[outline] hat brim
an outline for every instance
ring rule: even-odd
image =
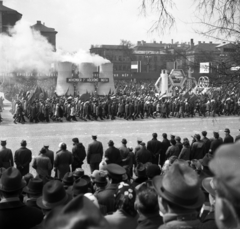
[[[5,189],[2,185],[2,183],[0,183],[0,191],[7,192],[13,192],[23,189],[26,185],[25,181],[23,179],[21,182],[21,187],[17,188],[18,189],[13,189],[9,190]]]
[[[70,195],[67,191],[66,193],[66,199],[63,199],[65,200],[61,202],[60,200],[60,202],[51,204],[51,206],[47,207],[43,204],[43,198],[42,196],[38,198],[36,202],[37,206],[41,208],[41,209],[50,210],[57,206],[65,204],[69,202],[72,198],[71,193]]]
[[[175,198],[166,194],[168,193],[162,192],[162,187],[163,177],[165,176],[160,175],[153,178],[153,185],[155,189],[159,196],[160,196],[170,202],[178,206],[188,209],[196,209],[201,207],[204,202],[205,198],[203,191],[200,188],[199,193],[199,194],[197,198],[195,203],[190,205],[179,203],[177,199],[180,197],[176,197],[176,199],[173,199]],[[184,200],[183,201],[184,203]]]
[[[35,195],[33,194],[39,195],[37,194],[42,194],[42,190],[40,191],[33,191],[29,190],[29,189],[26,185],[23,189],[23,192],[28,194],[32,194]]]

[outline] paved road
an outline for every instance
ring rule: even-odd
[[[214,118],[210,117],[206,118],[189,118],[179,119],[175,118],[165,119],[151,119],[131,121],[122,120],[108,121],[92,121],[85,122],[81,121],[77,122],[49,123],[27,124],[14,124],[12,121],[12,117],[8,110],[4,110],[2,114],[4,121],[0,126],[0,139],[7,139],[9,147],[14,151],[18,148],[21,140],[23,139],[27,140],[29,149],[32,149],[34,155],[37,155],[44,143],[48,143],[53,151],[57,151],[59,142],[65,142],[70,150],[72,146],[71,138],[78,137],[84,144],[86,148],[91,141],[91,134],[97,134],[99,140],[103,142],[104,149],[107,149],[107,143],[110,139],[115,142],[115,146],[120,146],[121,138],[126,138],[128,141],[128,146],[135,147],[138,136],[146,142],[151,139],[151,134],[154,132],[158,133],[160,141],[161,139],[161,134],[165,132],[169,134],[177,135],[191,139],[191,136],[203,130],[207,130],[209,137],[212,137],[212,131],[220,131],[220,136],[224,136],[224,130],[226,127],[230,129],[233,136],[237,135],[239,133],[240,123],[240,117],[226,117]],[[4,108],[8,109],[9,107]]]

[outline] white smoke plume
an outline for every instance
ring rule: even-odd
[[[105,63],[109,63],[109,61],[97,55],[91,54],[88,52],[81,50],[75,53],[68,53],[61,50],[54,52],[52,45],[48,43],[47,39],[38,32],[31,29],[30,24],[22,19],[16,24],[14,28],[11,28],[9,32],[11,36],[0,34],[0,71],[9,71],[7,72],[19,71],[30,72],[34,70],[43,73],[48,72],[54,62],[59,61],[68,61],[78,65],[84,62],[88,62],[92,63],[97,66]],[[69,43],[71,40],[69,37]]]

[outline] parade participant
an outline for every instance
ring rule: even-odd
[[[109,164],[113,164],[111,163],[121,165],[122,163],[122,158],[120,152],[120,150],[115,147],[114,148],[114,143],[111,139],[108,143],[109,148],[107,149],[106,149],[105,153],[104,157],[105,155],[105,159],[108,165]]]
[[[99,170],[99,163],[101,162],[103,155],[103,147],[101,142],[99,141],[97,141],[97,137],[96,135],[92,135],[92,138],[93,142],[88,145],[87,156],[87,163],[90,165],[91,173],[95,170]]]
[[[81,168],[84,161],[86,157],[86,153],[85,148],[82,143],[80,143],[78,138],[74,138],[72,139],[73,143],[72,154],[73,156],[72,169],[74,172],[77,168]]]
[[[11,149],[6,148],[7,142],[6,140],[1,140],[1,144],[2,148],[0,150],[0,167],[2,167],[6,169],[10,167],[13,167],[14,163],[13,165],[13,155]]]
[[[175,162],[171,166],[166,174],[162,176],[156,176],[153,180],[153,185],[158,195],[159,210],[161,215],[163,216],[163,220],[164,224],[159,227],[160,229],[171,228],[175,229],[176,228],[201,228],[202,224],[198,218],[198,214],[197,209],[201,208],[205,198],[198,180],[198,177],[195,171],[187,165],[183,163]]]
[[[157,133],[153,133],[152,136],[153,137],[152,140],[148,141],[147,145],[147,149],[152,153],[152,163],[155,164],[159,164],[161,152],[162,152],[162,146],[161,142],[157,139]]]
[[[234,139],[233,138],[230,134],[230,131],[227,127],[224,131],[225,133],[224,144],[233,143],[234,143]]]
[[[61,179],[63,178],[66,173],[70,171],[70,167],[72,164],[72,155],[67,149],[67,145],[65,143],[61,143],[60,147],[60,151],[56,154],[56,159],[55,157],[54,165],[57,175],[58,178]]]
[[[18,170],[19,170],[22,176],[27,175],[25,174],[29,173],[29,167],[30,163],[32,160],[32,152],[27,147],[26,149],[27,144],[26,140],[22,140],[21,143],[21,148],[16,151],[14,157],[14,161]]]
[[[0,192],[1,196],[0,207],[0,228],[11,228],[28,229],[32,228],[41,223],[43,219],[43,215],[40,210],[33,207],[27,206],[21,202],[19,197],[21,194],[23,189],[26,185],[19,170],[11,167],[4,171],[1,177],[0,184]]]

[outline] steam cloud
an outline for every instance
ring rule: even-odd
[[[73,63],[78,64],[85,62],[90,62],[97,66],[104,63],[108,63],[109,61],[97,55],[89,54],[91,53],[81,50],[72,54],[60,50],[56,52],[53,51],[53,47],[48,42],[46,38],[42,36],[39,32],[32,30],[29,23],[21,19],[15,26],[15,27],[9,30],[11,37],[0,33],[0,71],[6,71],[10,72],[17,71],[22,71],[29,72],[35,70],[42,73],[48,72],[51,66],[54,62],[61,61],[68,61]]]

